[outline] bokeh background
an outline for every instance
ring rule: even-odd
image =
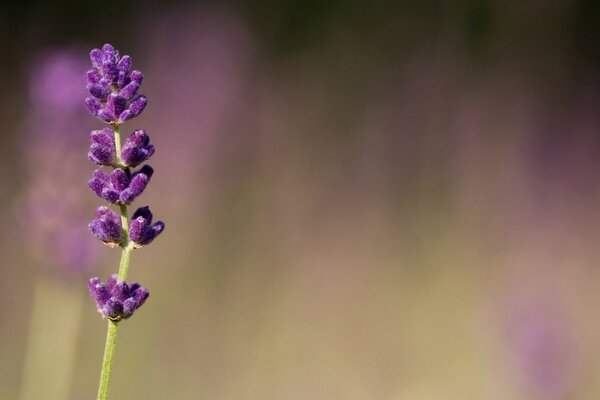
[[[600,399],[600,23],[600,6],[592,0],[540,2],[482,0],[371,2],[337,0],[189,2],[47,2],[30,0],[3,4],[0,19],[0,118],[2,125],[0,152],[0,265],[0,399],[20,399],[95,398],[106,329],[85,289],[89,276],[105,277],[117,269],[119,253],[95,242],[85,228],[100,202],[85,185],[94,166],[86,160],[89,130],[102,126],[83,107],[88,51],[108,41],[133,58],[134,67],[144,71],[148,109],[123,129],[146,129],[158,151],[150,162],[157,172],[137,205],[149,204],[168,229],[153,245],[134,253],[130,275],[152,291],[148,303],[120,328],[111,397],[115,399],[413,399]]]

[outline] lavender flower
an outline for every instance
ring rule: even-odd
[[[155,239],[163,230],[165,225],[161,220],[153,224],[152,223],[153,216],[148,206],[139,208],[133,215],[131,223],[130,225],[129,238],[134,244],[134,246],[138,248],[147,245]]]
[[[96,303],[98,311],[105,317],[113,321],[118,321],[122,319],[126,319],[133,315],[134,311],[141,307],[149,296],[149,292],[143,287],[136,282],[129,285],[124,281],[117,281],[117,275],[113,274],[108,279],[106,284],[96,277],[90,279],[88,283],[89,293]]]
[[[97,219],[93,220],[88,226],[91,233],[103,242],[110,247],[115,247],[119,245],[121,241],[121,231],[122,227],[119,215],[118,215],[108,207],[102,206],[97,209],[96,214]]]
[[[121,159],[127,166],[134,167],[147,160],[154,154],[155,149],[153,145],[149,144],[150,139],[144,130],[137,130],[126,140],[121,153]]]
[[[129,286],[125,282],[129,267],[132,251],[152,242],[164,229],[164,222],[152,223],[152,215],[148,207],[137,209],[130,223],[127,213],[128,205],[144,191],[154,171],[148,164],[133,173],[130,168],[139,165],[154,154],[154,146],[150,145],[148,135],[142,130],[135,131],[126,141],[121,151],[120,124],[140,114],[148,101],[143,95],[135,97],[143,78],[141,71],[130,71],[131,61],[129,56],[119,57],[119,53],[108,43],[101,49],[91,50],[90,57],[94,68],[87,72],[89,97],[84,101],[88,108],[98,118],[112,126],[91,133],[92,143],[87,157],[97,165],[114,167],[110,175],[99,169],[95,170],[88,184],[91,190],[110,203],[119,205],[120,215],[106,207],[98,207],[95,219],[88,225],[91,233],[110,247],[122,247],[122,253],[118,274],[112,275],[105,285],[97,277],[89,280],[89,291],[101,314],[109,319],[107,338],[97,400],[106,400],[117,331],[117,322],[130,317],[145,301],[150,293],[136,282]]]
[[[88,184],[91,190],[100,197],[109,202],[115,204],[129,204],[144,191],[154,171],[149,165],[145,165],[138,171],[132,174],[129,168],[123,169],[117,168],[109,175],[100,169],[95,170],[92,178]]]
[[[103,122],[113,124],[120,124],[141,114],[147,103],[147,98],[143,95],[136,95],[143,80],[142,72],[135,70],[129,72],[132,64],[131,59],[128,55],[121,57],[111,44],[105,44],[101,49],[93,49],[90,54],[93,68],[87,72],[87,89],[91,96],[85,99],[85,103],[89,111]]]
[[[101,166],[111,166],[134,167],[149,159],[155,152],[154,146],[149,143],[150,139],[144,130],[140,130],[134,131],[130,137],[126,140],[120,155],[122,164],[121,166],[117,161],[116,148],[114,134],[113,130],[107,127],[101,130],[93,130],[90,135],[92,143],[88,155],[89,160]]]

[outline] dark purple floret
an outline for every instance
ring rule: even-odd
[[[139,208],[133,215],[129,228],[129,239],[134,243],[135,247],[141,247],[147,245],[151,242],[164,230],[165,225],[162,221],[158,221],[152,225],[153,216],[148,206]]]
[[[144,130],[137,130],[126,140],[121,153],[121,158],[124,163],[129,166],[134,167],[147,160],[154,154],[155,150],[154,146],[149,143],[150,139]]]
[[[136,96],[143,79],[142,73],[136,70],[130,71],[132,64],[131,58],[127,55],[120,57],[118,52],[109,44],[105,44],[102,49],[95,49],[91,51],[90,56],[93,68],[87,72],[87,89],[91,96],[86,98],[85,103],[90,112],[104,122],[114,124],[119,124],[137,116],[142,112],[147,103],[146,97],[142,95]]]
[[[96,210],[96,218],[88,226],[91,233],[103,242],[110,247],[117,247],[121,241],[121,223],[119,215],[118,215],[108,207],[102,206]]]
[[[90,135],[92,143],[88,155],[88,159],[93,162],[99,165],[107,165],[105,166],[113,165],[116,161],[116,154],[114,133],[113,130],[107,127],[101,130],[93,130]]]
[[[129,285],[124,281],[117,281],[117,275],[113,274],[108,279],[106,284],[96,277],[89,280],[88,285],[89,293],[96,303],[98,311],[105,317],[114,321],[117,321],[131,317],[136,309],[142,306],[150,294],[146,289],[136,282]]]
[[[109,202],[115,204],[129,204],[144,191],[153,173],[153,169],[149,165],[145,165],[138,171],[132,174],[128,168],[124,170],[120,168],[114,169],[110,176],[100,169],[94,170],[92,179],[88,183],[90,189],[100,197]]]

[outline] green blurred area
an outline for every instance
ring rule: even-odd
[[[598,4],[587,0],[533,3],[485,1],[426,2],[290,1],[232,1],[220,4],[119,2],[89,3],[32,1],[7,4],[0,18],[1,115],[4,131],[0,148],[2,219],[0,283],[0,361],[0,399],[19,398],[36,281],[49,279],[28,253],[28,239],[18,235],[14,203],[28,182],[21,168],[18,145],[28,114],[25,86],[31,54],[42,48],[72,46],[86,50],[109,41],[133,56],[137,67],[146,72],[145,91],[151,106],[133,125],[148,129],[158,149],[152,164],[157,172],[142,199],[168,223],[163,237],[133,256],[130,275],[152,291],[147,304],[120,328],[111,398],[178,399],[592,399],[600,394],[596,372],[600,366],[597,281],[600,181]],[[87,399],[95,396],[106,327],[82,288],[82,314],[75,317],[56,311],[53,331],[38,338],[60,335],[64,319],[81,319],[69,399]],[[118,254],[107,249],[106,266],[92,273],[104,277],[117,268]],[[69,287],[85,287],[85,277],[68,282]],[[96,201],[81,181],[81,189],[92,203]]]

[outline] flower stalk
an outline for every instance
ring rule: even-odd
[[[93,68],[87,72],[89,97],[84,102],[92,114],[112,127],[92,132],[90,136],[92,143],[87,157],[99,166],[108,166],[113,168],[110,175],[99,169],[95,170],[88,184],[91,190],[104,200],[119,207],[119,214],[104,205],[96,210],[96,219],[89,224],[89,231],[110,248],[120,247],[122,251],[118,272],[110,276],[105,284],[98,278],[89,279],[88,289],[101,315],[108,320],[108,326],[97,400],[107,400],[114,359],[119,322],[132,316],[135,310],[142,306],[150,293],[136,282],[129,285],[124,281],[128,275],[132,250],[148,245],[165,229],[162,221],[152,223],[152,214],[147,206],[139,208],[129,220],[128,205],[144,191],[154,171],[149,165],[144,165],[137,171],[131,171],[154,154],[154,146],[150,145],[148,135],[142,130],[133,132],[122,147],[120,125],[139,115],[147,104],[146,96],[136,94],[144,77],[138,70],[130,71],[131,58],[127,56],[120,57],[118,52],[108,43],[101,49],[94,49],[90,54]]]
[[[99,400],[103,400],[107,399],[110,380],[112,373],[112,369],[116,344],[118,325],[116,321],[109,320],[104,353],[97,399]]]

